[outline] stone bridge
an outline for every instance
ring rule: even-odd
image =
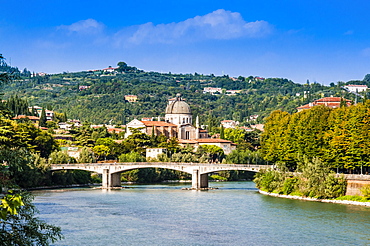
[[[51,164],[51,170],[85,170],[102,174],[102,188],[121,187],[121,173],[130,170],[142,168],[160,168],[176,170],[188,173],[192,175],[192,189],[197,189],[208,188],[208,173],[229,170],[235,170],[257,172],[261,169],[271,168],[273,166],[267,165],[232,164],[219,164],[197,163],[172,163],[150,162],[134,162],[130,163],[126,162],[127,163],[94,163],[72,164]]]

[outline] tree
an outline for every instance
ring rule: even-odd
[[[0,71],[0,86],[1,86],[7,83],[11,80],[12,76],[7,72]],[[7,65],[5,61],[5,59],[2,55],[1,53],[0,55],[0,66],[7,67]]]
[[[46,120],[46,115],[45,108],[42,108],[42,111],[40,117],[39,124],[41,127],[45,127],[47,126],[46,124],[47,118]]]
[[[56,151],[52,153],[51,152],[49,159],[49,164],[61,164],[74,163],[76,162],[74,158],[69,156],[67,152],[68,151]]]
[[[97,145],[92,149],[94,153],[97,157],[98,161],[100,158],[100,157],[105,156],[105,159],[110,152],[110,148],[108,146],[102,145]]]
[[[96,161],[96,159],[94,155],[93,150],[92,152],[89,148],[85,147],[83,147],[79,157],[78,160],[79,163],[95,163]]]
[[[220,134],[220,139],[225,139],[225,130],[223,125],[221,125]]]
[[[122,72],[126,71],[127,67],[128,67],[127,63],[123,62],[119,62],[117,63],[118,69],[116,69],[120,72]]]
[[[35,215],[38,212],[36,208],[31,202],[33,198],[30,193],[23,192],[22,194],[16,193],[14,194],[11,192],[1,199],[0,210],[0,237],[1,245],[7,246],[16,245],[41,245],[45,246],[55,242],[63,238],[60,227],[50,225],[38,219]]]
[[[119,161],[122,162],[144,162],[146,161],[145,157],[144,157],[138,153],[134,152],[130,152],[132,153],[123,154],[119,156]]]
[[[197,154],[201,155],[205,155],[208,159],[209,162],[221,162],[222,159],[224,155],[224,151],[220,147],[213,145],[200,145],[197,150]]]

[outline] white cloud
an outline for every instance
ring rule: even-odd
[[[116,34],[117,42],[121,42],[127,38],[127,41],[134,44],[147,43],[172,43],[182,41],[192,42],[199,40],[210,39],[223,40],[234,39],[242,37],[247,37],[252,38],[265,36],[272,31],[272,27],[268,22],[261,20],[263,21],[246,22],[238,12],[225,11],[223,8],[202,16],[197,16],[178,23],[161,24],[155,25],[151,22],[138,26],[132,35],[127,35],[127,31],[122,31]]]
[[[105,27],[104,24],[100,23],[97,21],[93,19],[88,19],[86,20],[82,20],[74,23],[70,25],[62,25],[56,28],[62,30],[66,30],[71,33],[86,34],[97,34],[101,32],[104,28]]]
[[[353,30],[349,30],[345,32],[344,35],[353,35],[354,33],[354,31]]]

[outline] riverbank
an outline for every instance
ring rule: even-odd
[[[44,186],[28,188],[26,190],[30,191],[39,190],[53,189],[68,188],[88,187],[92,187],[102,185],[99,183],[92,183],[90,184],[78,184],[64,185],[60,185]]]
[[[350,205],[354,205],[365,206],[370,207],[370,202],[361,202],[345,200],[340,200],[326,199],[322,199],[305,197],[288,195],[284,195],[275,193],[271,193],[260,190],[259,189],[259,193],[266,195],[283,198],[294,199],[298,200],[311,201],[321,202],[328,203],[333,203]]]

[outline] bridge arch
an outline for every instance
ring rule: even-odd
[[[262,168],[271,168],[272,166],[265,165],[229,164],[220,164],[198,163],[170,163],[150,162],[134,163],[94,163],[72,164],[55,164],[51,165],[51,170],[84,170],[102,174],[103,181],[101,186],[104,188],[117,187],[121,187],[121,181],[120,177],[121,173],[126,171],[145,168],[161,168],[174,170],[192,174],[192,189],[208,188],[208,173],[231,170],[235,170],[257,172]]]

